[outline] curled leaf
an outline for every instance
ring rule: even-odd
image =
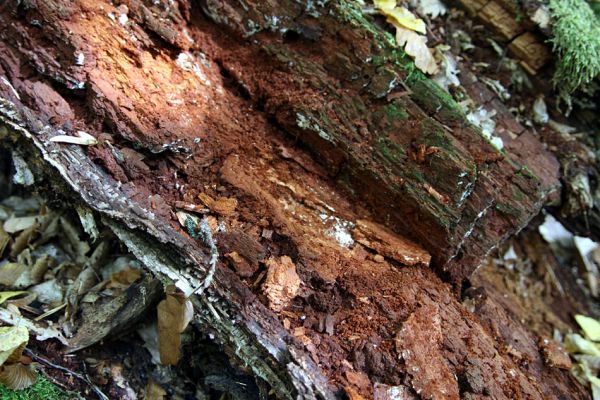
[[[20,363],[7,365],[2,366],[0,373],[0,383],[4,384],[8,388],[15,391],[22,390],[35,384],[37,377],[31,366],[27,366]]]
[[[23,350],[29,339],[29,333],[27,329],[21,326],[13,326],[9,327],[0,327],[0,366],[6,362],[15,362],[19,360]]]
[[[181,335],[193,317],[193,307],[191,301],[182,295],[177,293],[167,293],[166,299],[160,302],[157,308],[158,318],[158,326],[159,348],[161,363],[165,365],[176,365],[180,357]]]
[[[392,23],[395,27],[402,27],[406,29],[418,32],[426,35],[426,27],[425,22],[421,19],[415,16],[414,14],[404,7],[397,7],[392,10],[381,10],[388,18],[388,22]]]
[[[4,303],[7,300],[14,297],[19,296],[19,295],[29,293],[25,291],[8,291],[6,292],[0,292],[0,304]]]
[[[413,58],[415,62],[415,66],[427,74],[433,74],[437,72],[438,68],[430,49],[426,46],[426,37],[419,35],[413,31],[397,25],[396,36],[397,45],[404,47],[405,52]]]

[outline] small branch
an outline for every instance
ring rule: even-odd
[[[109,400],[109,398],[95,385],[90,381],[89,377],[82,375],[67,368],[53,363],[47,359],[43,357],[39,356],[35,354],[30,350],[26,348],[24,351],[25,354],[30,357],[34,360],[43,364],[47,366],[61,371],[75,377],[80,380],[84,382],[91,387],[98,397],[103,400]]]

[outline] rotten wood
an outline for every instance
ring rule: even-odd
[[[224,229],[220,256],[235,252],[253,265],[238,272],[221,257],[212,283],[202,296],[192,296],[198,325],[219,339],[234,363],[268,384],[279,398],[335,398],[354,391],[367,398],[390,389],[413,394],[425,385],[433,372],[422,357],[410,358],[410,365],[424,368],[423,373],[410,373],[395,342],[398,333],[414,348],[435,347],[436,363],[446,370],[438,387],[456,388],[467,379],[466,396],[487,393],[494,398],[584,396],[583,388],[568,373],[542,364],[515,361],[495,334],[465,310],[448,285],[426,266],[432,254],[432,266],[459,284],[500,241],[522,228],[558,188],[558,164],[532,136],[514,132],[510,122],[504,127],[511,148],[500,154],[469,123],[452,99],[423,75],[394,47],[389,35],[365,18],[355,3],[334,0],[325,6],[312,3],[234,1],[120,2],[118,8],[106,1],[79,0],[75,2],[27,0],[0,15],[6,29],[0,32],[0,71],[7,79],[0,84],[0,145],[23,159],[35,178],[35,185],[47,198],[87,209],[112,231],[149,270],[166,283],[173,283],[189,295],[205,280],[210,258],[209,245],[192,238],[173,216],[178,207],[197,204],[200,195],[238,200],[235,207],[211,217]],[[269,310],[263,286],[269,257],[293,261],[300,283],[286,304]],[[52,136],[83,130],[99,140],[87,149],[50,142]],[[525,328],[502,317],[506,326],[517,327],[527,346],[535,339]],[[418,262],[388,248],[403,242]],[[433,147],[441,150],[410,156],[416,149]],[[435,310],[435,323],[424,322],[428,310]],[[369,238],[352,239],[353,228]],[[189,211],[209,213],[194,206]],[[537,154],[533,163],[526,154]]]

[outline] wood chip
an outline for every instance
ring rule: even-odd
[[[404,359],[412,387],[423,398],[456,400],[460,398],[458,383],[454,374],[448,365],[440,350],[441,343],[443,339],[440,314],[438,305],[427,304],[419,308],[404,322],[395,339],[396,343],[396,348],[400,358]]]
[[[568,370],[572,369],[572,363],[568,353],[560,346],[554,341],[550,339],[546,338],[541,338],[538,344],[544,359],[544,362],[550,367]]]
[[[278,312],[285,308],[289,303],[297,294],[300,288],[301,280],[296,271],[295,265],[288,256],[283,256],[279,258],[271,258],[266,261],[268,269],[267,276],[263,285],[263,290],[267,298],[271,309]]]

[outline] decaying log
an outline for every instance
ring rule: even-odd
[[[501,133],[506,150],[496,151],[467,120],[453,100],[424,75],[393,45],[392,37],[367,19],[355,3],[340,1],[321,3],[238,1],[161,2],[123,1],[117,7],[106,1],[79,0],[75,2],[28,0],[0,14],[0,22],[7,28],[0,32],[0,146],[21,158],[46,199],[65,202],[93,214],[96,221],[110,228],[151,272],[190,295],[202,285],[210,268],[211,246],[180,227],[173,213],[179,208],[205,213],[198,199],[236,197],[240,204],[226,215],[210,215],[227,231],[214,277],[203,295],[192,296],[199,325],[216,336],[234,362],[268,384],[279,398],[333,398],[356,391],[367,399],[383,386],[411,392],[423,387],[432,372],[409,373],[406,362],[427,369],[422,360],[401,354],[435,345],[437,365],[444,365],[443,381],[435,388],[450,388],[452,394],[506,398],[585,397],[584,389],[567,372],[546,366],[535,353],[537,339],[516,321],[502,320],[505,326],[518,326],[531,363],[514,360],[496,337],[463,308],[451,289],[425,265],[429,262],[457,283],[470,274],[492,247],[527,224],[558,187],[558,164],[531,135],[505,124]],[[295,268],[302,285],[290,303],[269,308],[263,280],[267,269],[285,256],[288,268]],[[75,134],[79,129],[98,138],[98,144],[85,149],[48,140],[58,134]],[[235,261],[247,262],[250,268],[228,268]],[[396,347],[396,337],[409,339]],[[467,388],[461,382],[477,377]],[[421,323],[429,313],[434,322]]]

